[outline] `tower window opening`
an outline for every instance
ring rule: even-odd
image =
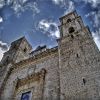
[[[85,86],[86,81],[83,77],[83,83]]]
[[[70,23],[71,21],[71,19],[67,19],[67,23]]]
[[[69,33],[73,33],[75,31],[73,27],[70,27],[69,29]]]
[[[78,53],[77,55],[76,53],[77,59],[79,57]]]
[[[27,50],[27,48],[24,48],[24,52],[28,51]]]

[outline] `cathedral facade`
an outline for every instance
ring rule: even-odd
[[[11,45],[10,49],[6,52],[5,53],[1,61],[0,70],[0,100],[100,100],[100,53],[96,45],[93,40],[92,35],[88,27],[89,26],[85,26],[81,18],[77,13],[78,12],[74,11],[60,18],[60,23],[61,23],[59,27],[60,33],[60,37],[61,38],[57,39],[58,45],[58,46],[49,49],[44,46],[38,46],[33,52],[31,46],[25,38],[26,37],[23,37],[11,43]]]

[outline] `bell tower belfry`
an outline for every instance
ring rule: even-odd
[[[80,31],[85,28],[84,24],[81,18],[77,13],[75,10],[74,12],[72,12],[60,18],[60,22],[62,24],[59,26],[60,30],[60,34],[62,38],[63,37],[74,35],[73,33],[76,33]]]
[[[60,76],[61,97],[61,100],[99,100],[98,98],[100,98],[100,83],[99,85],[100,79],[100,53],[93,39],[88,27],[84,25],[84,24],[81,18],[77,13],[78,12],[74,11],[60,18],[61,25],[59,26],[60,32],[60,38],[58,41],[59,62]]]

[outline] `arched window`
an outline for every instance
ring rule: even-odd
[[[21,100],[31,100],[31,91],[23,93],[22,92]]]
[[[71,19],[67,19],[67,23],[71,22]]]
[[[73,27],[70,27],[69,29],[69,33],[73,33],[75,31]]]
[[[83,83],[85,86],[86,81],[84,77],[83,79]]]
[[[24,50],[24,53],[26,53],[27,49],[28,48],[24,48],[23,52]]]

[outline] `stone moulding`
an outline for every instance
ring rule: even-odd
[[[17,80],[16,89],[18,89],[20,87],[33,82],[36,81],[40,81],[40,79],[43,79],[44,80],[46,72],[47,71],[43,68],[42,70],[41,68],[41,71],[28,76],[26,78],[20,79]]]
[[[12,67],[13,70],[18,68],[27,64],[30,64],[31,62],[35,62],[48,56],[56,54],[58,55],[58,47],[53,47],[55,48],[49,49],[41,53],[31,57],[27,59],[21,61],[17,63],[14,63]]]
[[[35,73],[32,74],[27,76],[27,77],[20,79],[16,79],[14,82],[14,88],[15,86],[13,93],[12,98],[16,98],[13,100],[19,99],[15,97],[20,93],[24,93],[21,91],[27,91],[25,90],[29,91],[31,88],[32,96],[33,97],[38,94],[34,93],[33,92],[34,83],[37,82],[37,85],[35,84],[38,89],[40,89],[40,91],[39,90],[35,90],[40,92],[40,94],[41,95],[37,97],[42,98],[43,97],[44,85],[45,80],[45,76],[47,72],[44,68],[40,70],[39,72]],[[31,85],[31,86],[28,85],[32,84]]]

